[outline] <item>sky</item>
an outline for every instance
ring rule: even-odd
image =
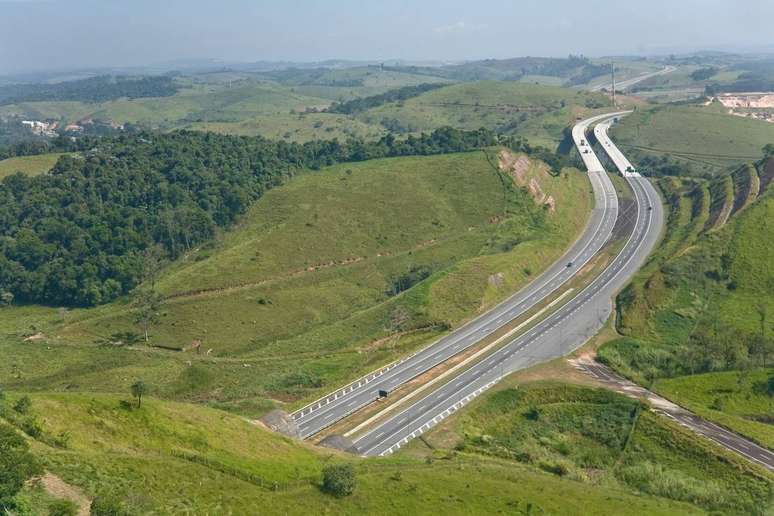
[[[308,62],[330,59],[369,60],[449,61],[526,56],[657,54],[711,49],[728,51],[774,49],[770,34],[774,11],[774,0],[447,0],[208,0],[0,0],[0,75],[30,71],[154,65],[165,62],[194,59],[213,59],[227,62],[292,61]]]

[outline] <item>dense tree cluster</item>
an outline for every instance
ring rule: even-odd
[[[354,114],[389,103],[403,101],[421,94],[444,86],[446,84],[438,83],[426,83],[413,86],[408,86],[390,90],[382,94],[361,98],[339,103],[335,103],[326,110],[329,112],[347,114]]]
[[[69,101],[102,102],[125,97],[132,98],[161,97],[174,95],[179,89],[175,83],[173,77],[167,76],[124,77],[99,76],[85,79],[55,83],[14,84],[0,87],[0,105],[36,101]]]
[[[716,74],[720,70],[716,67],[706,67],[695,70],[689,75],[693,80],[698,81],[703,81],[708,79]]]
[[[88,306],[107,302],[131,290],[142,281],[145,251],[159,245],[170,259],[213,237],[217,228],[229,226],[254,200],[302,167],[316,169],[333,163],[395,156],[436,154],[474,149],[497,144],[497,137],[489,130],[467,131],[443,128],[426,135],[398,140],[390,134],[377,141],[314,141],[301,144],[269,140],[259,137],[242,137],[185,131],[165,134],[144,133],[79,142],[94,145],[78,155],[62,157],[49,174],[33,177],[17,174],[5,178],[0,185],[0,293],[11,294],[15,301],[74,306]]]

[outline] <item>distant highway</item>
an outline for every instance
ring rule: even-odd
[[[620,82],[616,82],[616,91],[623,91],[638,83],[653,77],[670,73],[676,70],[677,68],[673,66],[665,66],[663,69],[653,72],[646,73]],[[612,82],[608,82],[591,88],[591,91],[600,91],[604,89],[608,90],[612,89]]]
[[[555,292],[576,274],[609,240],[618,215],[618,204],[615,189],[596,156],[590,149],[588,143],[584,141],[581,155],[587,167],[595,198],[595,205],[590,220],[581,237],[550,267],[523,289],[492,309],[412,355],[362,377],[291,414],[297,424],[302,438],[308,438],[379,398],[381,394],[388,393],[450,358],[464,351],[518,318]],[[616,114],[606,114],[580,122],[573,130],[582,134],[590,123]]]
[[[500,380],[504,376],[514,371],[563,355],[580,346],[599,330],[612,310],[612,298],[619,289],[623,287],[644,262],[658,240],[663,223],[663,210],[660,198],[648,180],[626,170],[631,164],[624,164],[614,152],[612,143],[604,135],[603,147],[622,173],[627,172],[627,179],[633,191],[638,208],[632,235],[610,265],[585,288],[554,312],[525,333],[517,337],[418,401],[385,420],[355,441],[356,448],[362,455],[388,455],[410,440],[428,430]],[[573,129],[573,138],[590,174],[599,174],[603,167],[585,140],[585,132],[590,124],[621,115],[621,113],[598,116],[581,122]]]

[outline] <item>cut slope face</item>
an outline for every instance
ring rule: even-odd
[[[774,399],[766,393],[765,385],[772,373],[771,315],[774,304],[774,251],[771,221],[774,216],[774,197],[770,188],[760,190],[773,159],[739,169],[732,175],[716,179],[709,185],[686,180],[662,180],[661,185],[672,208],[665,238],[656,258],[619,297],[619,330],[632,339],[622,339],[602,347],[600,357],[624,374],[645,385],[656,379],[655,390],[704,417],[717,422],[767,447],[774,447],[774,437],[769,420],[774,407]],[[709,211],[703,209],[708,194],[714,198]],[[689,201],[695,203],[690,215],[686,205]],[[674,185],[693,185],[682,191]],[[731,378],[736,378],[736,384],[729,388]]]

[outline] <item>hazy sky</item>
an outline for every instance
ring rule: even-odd
[[[453,60],[510,57],[527,55],[560,56],[571,54],[601,55],[705,49],[730,50],[771,46],[774,0],[471,0],[428,1],[424,0],[252,0],[0,0],[0,75],[19,71],[83,67],[143,65],[188,58],[211,58],[229,61],[355,59]]]

